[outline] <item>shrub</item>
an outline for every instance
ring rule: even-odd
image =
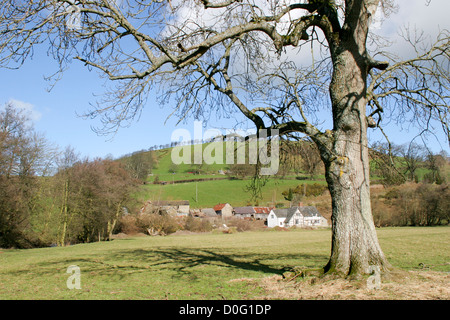
[[[136,234],[142,231],[137,225],[137,220],[136,216],[132,215],[127,215],[122,217],[119,223],[119,231],[129,235]]]
[[[238,218],[236,219],[230,220],[229,223],[230,227],[235,227],[237,232],[241,232],[248,231],[253,229],[253,225],[252,221],[251,221]]]
[[[398,199],[400,197],[400,193],[398,189],[399,188],[392,188],[384,195],[384,199],[385,198],[389,200],[394,199]]]
[[[141,230],[146,232],[152,235],[156,234],[161,235],[165,235],[170,234],[175,232],[181,228],[177,220],[173,217],[167,214],[143,214],[138,217],[137,221],[137,225]]]
[[[433,171],[425,174],[423,178],[423,181],[427,183],[435,183],[439,185],[447,183],[446,182],[446,177],[443,175],[442,175],[440,171]]]
[[[184,225],[184,229],[189,231],[196,232],[208,232],[212,230],[212,226],[210,222],[204,219],[199,218],[195,218],[191,216],[189,216],[186,220],[185,224]]]
[[[450,206],[450,188],[445,184],[441,185],[419,184],[400,186],[387,191],[384,197],[372,198],[372,211],[375,225],[379,227],[388,226],[406,226],[410,225],[417,226],[428,226],[449,224],[450,218],[450,212],[448,209]]]
[[[317,184],[319,183],[314,183],[312,184],[303,184],[297,185],[294,189],[290,188],[289,189],[282,192],[282,194],[285,198],[286,200],[291,201],[294,197],[296,195],[309,197],[310,196],[319,196],[323,194],[327,189],[327,185]]]

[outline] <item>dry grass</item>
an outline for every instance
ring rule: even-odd
[[[381,285],[379,289],[369,289],[366,280],[329,279],[325,278],[321,279],[314,277],[303,279],[297,282],[289,282],[285,280],[280,276],[276,276],[266,277],[258,280],[242,279],[237,279],[233,281],[250,281],[265,290],[266,294],[259,299],[304,300],[450,300],[450,274],[446,272],[424,271],[397,271],[388,279],[382,279]]]

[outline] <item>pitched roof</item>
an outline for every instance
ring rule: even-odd
[[[216,216],[216,213],[214,209],[212,208],[204,208],[202,209],[201,210],[202,214],[203,213],[207,216]]]
[[[255,207],[253,208],[257,214],[266,214],[270,213],[271,209],[272,208],[266,207]]]
[[[299,207],[299,209],[303,216],[308,217],[320,217],[322,216],[318,211],[316,207],[312,206],[301,206],[303,207]]]
[[[245,206],[247,207],[235,207],[234,210],[236,214],[254,214],[255,212],[254,208],[249,206]]]
[[[286,218],[286,222],[288,222],[294,215],[297,211],[297,210],[305,217],[322,217],[322,216],[318,211],[316,207],[312,206],[302,206],[300,207],[293,207],[286,209],[275,209],[273,210],[275,214],[278,218]]]
[[[287,217],[288,211],[288,209],[273,209],[273,211],[278,218],[280,218]]]
[[[228,203],[223,203],[225,204],[219,204],[213,207],[215,208],[212,208],[216,211],[219,211],[223,209],[227,204]]]
[[[287,210],[286,222],[289,222],[292,217],[293,217],[296,212],[299,212],[299,207],[292,207],[288,209]]]

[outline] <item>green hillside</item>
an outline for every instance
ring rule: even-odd
[[[271,176],[262,189],[262,198],[257,200],[252,199],[251,192],[247,189],[252,180],[250,175],[239,179],[223,174],[230,169],[230,165],[225,163],[225,145],[224,147],[222,164],[205,164],[199,165],[182,163],[178,165],[174,165],[171,158],[172,148],[144,152],[148,158],[153,157],[154,164],[145,184],[140,189],[135,198],[141,203],[147,200],[189,200],[192,208],[200,208],[211,207],[219,203],[228,202],[234,206],[257,205],[263,206],[276,204],[288,206],[289,202],[284,199],[282,192],[290,188],[294,188],[300,184],[308,184],[315,183],[326,184],[323,174],[316,175],[315,180],[309,180],[308,176],[301,172],[297,174],[293,172],[283,176]],[[202,144],[202,150],[208,147],[209,143]],[[195,146],[190,146],[192,155]]]
[[[195,164],[191,164],[182,163],[178,165],[173,164],[172,157],[171,157],[173,148],[167,148],[165,149],[143,152],[149,158],[153,157],[154,161],[148,181],[148,182],[152,182],[157,175],[160,181],[167,181],[193,179],[193,174],[189,172],[200,171],[201,173],[195,175],[194,179],[210,178],[217,174],[219,170],[227,170],[228,166],[225,162],[225,153],[221,164],[204,164],[200,166]],[[193,155],[195,146],[192,145],[183,147],[191,149],[191,162],[193,163]],[[210,143],[206,143],[201,145],[203,152]]]
[[[251,180],[233,180],[225,179],[223,180],[179,183],[163,185],[147,184],[142,187],[138,195],[138,199],[167,200],[189,200],[192,208],[198,208],[211,207],[219,203],[229,203],[235,206],[257,205],[266,206],[271,206],[275,204],[282,204],[286,207],[290,203],[284,199],[282,192],[290,188],[294,188],[301,183],[305,183],[305,181],[300,181],[293,179],[269,179],[262,190],[262,199],[251,201],[251,193],[246,189]],[[322,179],[321,181],[306,181],[307,184],[316,183],[326,184]]]
[[[152,159],[152,168],[145,185],[142,186],[136,196],[137,200],[141,203],[147,200],[189,200],[192,208],[198,208],[211,207],[219,203],[229,203],[235,206],[255,205],[268,206],[289,206],[290,202],[285,199],[282,192],[302,184],[308,185],[315,183],[326,185],[323,169],[311,181],[306,172],[290,170],[281,175],[270,176],[266,184],[262,189],[262,197],[256,200],[252,199],[251,192],[247,191],[251,180],[251,175],[239,178],[227,176],[224,172],[230,171],[230,165],[225,163],[225,143],[223,143],[223,163],[205,164],[199,165],[182,163],[178,165],[173,164],[172,157],[172,148],[144,152],[147,158]],[[423,163],[416,173],[420,182],[429,171]],[[373,184],[378,184],[380,179],[374,169],[371,178]],[[185,147],[191,149],[191,161],[193,163],[194,145]],[[302,198],[305,203],[312,202],[316,203],[316,199]],[[442,172],[449,177],[448,165],[446,165]],[[203,151],[212,144],[206,143],[201,145]]]

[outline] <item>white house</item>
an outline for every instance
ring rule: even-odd
[[[271,228],[278,226],[283,226],[284,221],[287,214],[287,209],[272,209],[267,219],[267,225],[270,229]]]
[[[317,226],[324,227],[328,226],[327,220],[318,212],[317,208],[310,206],[304,206],[300,207],[294,207],[287,209],[273,209],[271,210],[267,219],[267,226],[271,228],[276,226],[283,227],[289,227],[293,226],[304,227],[310,226],[312,227]]]

